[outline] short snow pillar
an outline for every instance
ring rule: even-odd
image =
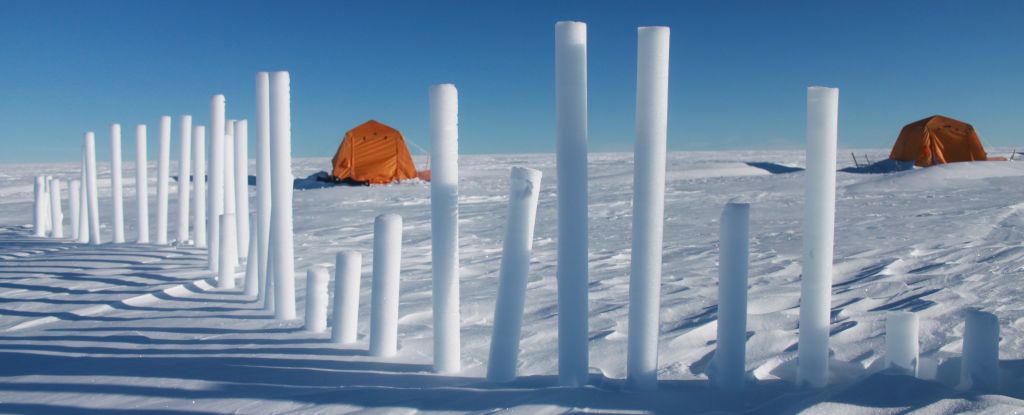
[[[744,384],[746,335],[749,245],[749,204],[729,202],[724,208],[720,221],[719,266],[719,293],[716,350],[713,358],[712,369],[709,374],[714,384],[721,389],[734,390],[742,388]]]
[[[218,288],[223,289],[230,289],[235,288],[235,276],[237,269],[237,255],[235,251],[235,222],[233,214],[223,214],[219,217],[221,237],[219,241],[220,248],[218,251],[221,256],[218,261]]]
[[[41,175],[35,177],[34,186],[34,212],[33,223],[34,235],[37,237],[47,237],[46,226],[46,217],[49,213],[46,208],[47,206],[47,196],[45,184],[46,178]]]
[[[59,178],[53,178],[49,180],[49,198],[50,214],[52,222],[52,228],[51,237],[56,238],[64,238],[63,227],[64,222],[63,220],[64,216],[62,211],[61,200],[61,182]]]
[[[555,29],[556,156],[558,217],[557,242],[558,347],[559,383],[564,386],[583,386],[589,378],[588,283],[588,198],[587,155],[587,47],[586,23],[563,21],[557,23]]]
[[[397,350],[397,324],[398,320],[400,285],[399,281],[402,244],[402,217],[396,214],[385,214],[376,217],[374,224],[373,267],[371,301],[371,323],[369,349],[371,356],[386,357],[394,355]]]
[[[961,370],[961,388],[979,391],[994,392],[1000,390],[999,345],[999,325],[997,315],[977,310],[972,310],[967,313],[964,331]]]
[[[336,254],[336,261],[334,299],[332,322],[332,343],[345,344],[356,342],[357,338],[360,282],[362,262],[362,257],[360,253],[355,251],[343,251]]]
[[[432,150],[431,193],[431,210],[433,310],[433,339],[434,371],[450,373],[459,371],[461,367],[460,356],[460,321],[458,229],[458,101],[456,87],[450,83],[430,87],[430,121]]]
[[[633,215],[631,263],[629,286],[629,311],[627,365],[627,387],[639,390],[657,389],[658,346],[663,238],[668,106],[669,53],[670,31],[669,27],[640,27],[638,31],[637,84],[635,129]]]
[[[144,244],[150,242],[149,229],[148,183],[147,164],[147,125],[139,124],[136,130],[136,188],[137,210],[137,243]]]
[[[271,222],[273,241],[272,254],[274,255],[272,261],[275,293],[274,308],[276,318],[280,320],[296,319],[295,298],[294,267],[293,193],[294,187],[291,166],[291,151],[290,77],[288,72],[280,71],[272,74],[270,81],[270,132],[272,205]]]
[[[244,283],[244,295],[254,297],[259,293],[258,269],[259,257],[256,243],[249,243],[247,249],[248,253],[247,256]],[[254,219],[251,225],[252,234],[255,234],[255,230],[256,224]],[[255,212],[249,215],[255,218]]]
[[[832,278],[836,174],[836,156],[839,92],[837,88],[809,87],[807,93],[807,113],[806,184],[803,226],[803,245],[798,354],[798,384],[818,388],[826,386],[828,381],[829,338]]]
[[[111,191],[112,199],[113,243],[120,244],[125,242],[124,219],[124,208],[122,170],[122,149],[121,128],[120,124],[111,124]]]
[[[328,289],[329,274],[326,268],[319,266],[315,266],[307,269],[307,279],[306,283],[307,287],[305,323],[305,330],[315,333],[321,333],[326,331],[327,323]]]
[[[499,276],[499,281],[494,316],[494,324],[487,369],[487,379],[493,382],[506,382],[515,379],[518,357],[530,259],[532,249],[534,228],[542,174],[539,170],[522,167],[512,167],[509,185],[509,201]]]
[[[167,116],[161,116],[158,155],[157,182],[157,229],[156,244],[165,245],[168,243],[168,218],[169,196],[169,175],[170,153],[171,127],[171,117]]]
[[[918,371],[919,349],[918,337],[919,327],[918,317],[915,313],[904,311],[891,311],[886,314],[885,333],[885,366],[889,372],[917,377]]]
[[[78,240],[80,236],[79,233],[79,223],[81,204],[80,205],[81,191],[81,181],[77,179],[70,181],[69,188],[70,221],[71,233],[71,238],[74,240]]]

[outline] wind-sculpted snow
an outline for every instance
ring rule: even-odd
[[[31,238],[33,176],[50,175],[66,180],[79,177],[79,163],[0,166],[0,331],[0,411],[4,413],[174,413],[178,412],[218,413],[345,412],[371,408],[390,413],[441,412],[488,412],[511,407],[513,413],[634,412],[689,413],[744,410],[759,412],[888,413],[916,409],[926,413],[1005,412],[1024,410],[1024,284],[1024,193],[1020,192],[1024,165],[1010,162],[979,162],[883,174],[837,173],[835,255],[830,334],[830,386],[821,390],[795,389],[804,172],[775,167],[803,168],[803,151],[669,153],[666,195],[658,392],[624,392],[633,162],[630,154],[591,153],[589,160],[590,264],[589,294],[590,382],[585,388],[557,388],[556,183],[553,155],[460,156],[459,231],[463,371],[443,376],[432,373],[432,342],[429,184],[413,181],[393,185],[296,190],[294,204],[298,320],[281,323],[239,293],[217,291],[201,250],[186,246],[86,245]],[[514,164],[543,171],[522,327],[519,379],[508,385],[485,382],[507,204],[509,168]],[[751,203],[746,368],[748,382],[742,395],[717,392],[706,380],[717,334],[718,229],[722,207],[733,199]],[[362,252],[358,341],[344,346],[330,342],[330,334],[302,331],[306,269],[314,264],[332,266],[341,249]],[[367,354],[374,217],[387,212],[403,216],[397,355],[377,359]],[[987,395],[957,391],[966,312],[975,308],[997,315],[1000,332],[1001,393]],[[920,380],[883,374],[886,311],[914,311],[920,318]],[[328,158],[294,160],[293,175],[303,177],[327,168]],[[97,162],[100,204],[109,206],[109,162]],[[125,163],[125,199],[134,201],[134,163]],[[102,241],[112,240],[111,210],[100,209]],[[126,204],[126,235],[135,235],[136,209]],[[176,218],[176,181],[170,181],[170,218]],[[886,152],[869,152],[871,160],[883,159]]]

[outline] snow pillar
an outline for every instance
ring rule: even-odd
[[[120,124],[111,124],[111,185],[113,224],[113,243],[121,244],[125,242],[124,219],[123,185],[122,174],[122,151],[121,128]]]
[[[307,269],[307,290],[305,324],[305,330],[315,333],[321,333],[325,331],[327,326],[328,286],[329,275],[327,269],[321,266],[315,266]]]
[[[79,227],[79,234],[78,243],[89,243],[88,196],[86,167],[84,145],[83,143],[83,148],[80,173],[80,182],[82,187],[79,196],[79,204],[80,206],[78,219]]]
[[[430,87],[430,119],[432,155],[431,190],[431,232],[432,236],[433,308],[434,335],[433,339],[434,371],[448,373],[460,371],[459,255],[458,246],[458,101],[456,87],[450,83]]]
[[[53,224],[53,219],[50,204],[50,184],[53,176],[44,176],[43,193],[43,208],[45,213],[44,217],[45,221],[44,227],[46,236],[51,235]]]
[[[269,85],[269,74],[265,72],[258,72],[256,79],[257,102],[256,107],[256,140],[257,150],[256,169],[257,205],[256,210],[258,214],[257,238],[259,263],[258,264],[258,274],[261,288],[257,300],[263,300],[265,305],[264,310],[270,310],[270,302],[266,301],[268,292],[268,269],[271,216],[270,136]]]
[[[81,204],[80,205],[81,191],[81,180],[71,180],[69,186],[70,223],[71,231],[71,236],[73,240],[77,240],[80,238],[79,231],[79,223]]]
[[[85,136],[86,162],[86,174],[88,199],[90,243],[94,245],[100,244],[99,212],[98,201],[96,155],[95,148],[95,137],[93,132],[87,132]]]
[[[402,217],[396,214],[384,214],[376,217],[374,224],[373,265],[371,296],[371,323],[369,349],[371,356],[386,357],[394,355],[397,350],[397,328],[400,287],[399,279],[402,244]]]
[[[235,122],[234,139],[234,165],[235,171],[233,176],[235,180],[233,187],[235,194],[236,226],[238,230],[237,241],[240,257],[246,259],[249,251],[248,247],[250,239],[248,179],[248,132],[246,119]]]
[[[586,23],[563,21],[556,24],[555,48],[556,126],[556,161],[558,208],[557,262],[559,383],[564,386],[581,386],[586,383],[589,375],[588,336],[588,226],[587,135],[587,82]]]
[[[713,359],[712,381],[718,388],[734,390],[740,389],[744,386],[747,308],[749,242],[749,204],[729,202],[725,207],[720,218],[718,317],[716,350]]]
[[[49,181],[49,195],[50,215],[52,219],[52,228],[51,237],[56,238],[64,238],[63,227],[63,215],[61,203],[61,182],[59,178],[54,178]]]
[[[227,213],[219,216],[221,238],[219,240],[220,247],[218,252],[221,256],[218,261],[218,288],[223,289],[230,289],[235,288],[235,275],[237,267],[236,259],[238,254],[235,251],[235,222],[233,214]]]
[[[332,320],[332,342],[340,344],[354,343],[357,339],[360,280],[361,275],[362,257],[360,253],[355,251],[344,251],[337,253],[336,258],[334,300]]]
[[[499,282],[487,370],[487,379],[493,382],[506,382],[515,379],[530,260],[532,248],[534,228],[542,174],[539,170],[516,166],[512,167],[509,185],[509,201],[499,276]]]
[[[260,257],[258,255],[257,243],[249,243],[246,250],[248,251],[247,256],[244,284],[244,294],[247,296],[257,296],[260,288],[258,277],[258,265]],[[256,224],[254,219],[251,226],[253,235],[257,232],[255,230]],[[255,217],[255,212],[251,216]]]
[[[168,221],[168,209],[169,177],[171,126],[171,117],[162,115],[160,125],[157,179],[157,231],[156,244],[163,245],[167,245]]]
[[[838,88],[810,87],[807,93],[807,113],[806,184],[803,229],[803,246],[798,355],[798,383],[816,388],[823,387],[828,383],[829,338],[834,232],[836,155],[838,117]]]
[[[670,31],[669,27],[639,27],[638,32],[637,83],[635,133],[634,187],[631,268],[629,298],[628,348],[627,359],[627,387],[639,390],[649,390],[657,388],[658,347],[661,273],[662,263],[668,98],[669,52]]]
[[[194,154],[194,180],[193,189],[195,206],[193,220],[193,227],[195,246],[199,248],[207,248],[207,204],[206,183],[207,185],[205,130],[205,126],[194,126],[192,135]]]
[[[47,237],[46,226],[46,215],[48,215],[46,208],[46,201],[47,195],[45,189],[45,176],[35,176],[34,189],[34,212],[33,223],[34,235],[37,237]]]
[[[917,315],[911,312],[901,311],[891,311],[886,314],[885,337],[886,350],[885,357],[885,367],[891,372],[913,376],[917,376],[918,370],[919,345],[918,340],[919,324]]]
[[[967,313],[964,331],[961,370],[961,387],[978,391],[999,391],[1000,385],[999,350],[999,325],[997,317],[993,314],[976,310],[972,310]]]
[[[136,130],[136,186],[138,233],[137,243],[149,243],[149,216],[148,209],[147,144],[147,129],[145,125],[139,124]]]
[[[289,73],[285,71],[272,73],[270,88],[271,167],[272,205],[271,223],[273,238],[273,270],[275,293],[275,316],[279,319],[286,320],[295,318],[294,257],[292,204],[293,188],[293,178],[291,170],[291,148],[290,85]]]
[[[223,152],[224,156],[223,160],[224,212],[231,214],[237,213],[236,209],[235,190],[235,182],[234,178],[235,174],[234,161],[234,139],[232,134],[224,134]],[[228,124],[233,126],[233,123]]]
[[[211,116],[209,153],[208,210],[209,226],[208,241],[210,266],[212,271],[218,271],[220,225],[219,216],[225,213],[224,208],[224,127],[225,99],[223,95],[214,95],[211,99]]]
[[[184,243],[190,239],[189,232],[190,196],[191,170],[191,160],[192,120],[190,115],[183,115],[180,120],[180,126],[178,176],[178,209],[177,232],[177,239],[180,243]]]

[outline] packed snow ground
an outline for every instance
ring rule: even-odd
[[[203,251],[189,247],[85,245],[30,237],[32,175],[49,174],[65,179],[78,178],[78,164],[0,165],[0,413],[338,413],[348,411],[411,413],[422,411],[489,412],[509,408],[515,413],[701,413],[725,411],[847,413],[1024,412],[1024,221],[1023,164],[1011,162],[964,163],[889,174],[838,174],[835,271],[833,296],[831,385],[822,391],[794,388],[804,175],[802,151],[671,153],[668,164],[658,392],[624,392],[632,174],[631,154],[590,155],[590,385],[579,389],[557,387],[556,200],[553,155],[464,156],[460,160],[460,226],[463,371],[457,375],[431,374],[431,335],[429,185],[415,181],[387,186],[310,189],[295,192],[296,273],[300,316],[303,312],[305,267],[331,263],[338,249],[363,251],[359,343],[341,347],[328,342],[329,334],[315,335],[301,331],[301,321],[277,322],[240,293],[211,290]],[[544,171],[526,305],[519,380],[505,386],[484,382],[503,233],[508,176],[511,165],[524,165]],[[747,368],[751,382],[743,395],[719,394],[707,385],[705,372],[715,349],[718,219],[725,202],[735,199],[752,202]],[[398,356],[388,360],[366,356],[373,217],[394,212],[404,217]],[[1001,327],[1002,395],[985,395],[956,391],[964,311],[973,307],[997,314]],[[884,352],[884,315],[887,310],[915,310],[921,319],[922,380],[877,374]],[[98,162],[103,240],[110,241],[109,163]],[[126,237],[134,238],[134,163],[125,163]],[[329,166],[326,158],[295,160],[295,176],[304,177]],[[176,186],[172,181],[170,217],[174,228]],[[885,152],[868,152],[873,160],[885,158]]]

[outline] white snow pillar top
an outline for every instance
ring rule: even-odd
[[[458,103],[456,87],[451,84],[432,85],[429,92],[430,100],[430,119],[432,155],[431,183],[433,300],[434,340],[434,370],[443,373],[457,372],[461,369],[460,352],[459,269],[458,230]]]
[[[749,250],[749,204],[730,202],[724,207],[720,221],[719,264],[719,296],[716,350],[713,359],[712,370],[709,377],[718,388],[736,390],[744,386],[745,365],[748,276]]]
[[[557,255],[558,339],[559,383],[564,386],[583,386],[589,378],[588,329],[588,225],[587,132],[587,50],[586,23],[562,21],[555,25],[556,150],[556,161],[558,205]]]
[[[999,324],[997,316],[991,313],[975,310],[971,310],[967,312],[964,330],[961,369],[961,389],[970,389],[981,392],[997,392],[1000,388],[999,343]]]
[[[806,184],[803,229],[803,247],[798,358],[798,383],[813,387],[824,387],[828,382],[829,337],[833,257],[837,131],[838,125],[838,88],[810,87],[807,92],[807,136],[805,180]]]
[[[886,314],[885,333],[886,350],[885,355],[885,366],[889,372],[913,376],[917,376],[918,372],[919,350],[918,334],[919,330],[918,316],[912,312],[902,311],[891,311]]]

